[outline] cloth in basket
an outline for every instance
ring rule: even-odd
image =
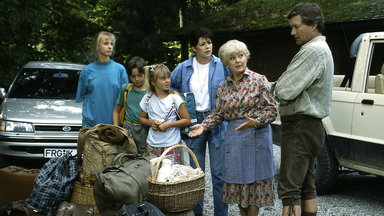
[[[179,212],[192,209],[194,207],[199,203],[204,196],[205,188],[205,176],[203,172],[201,172],[201,175],[190,178],[177,181],[169,182],[160,182],[156,180],[159,167],[160,163],[169,151],[175,148],[183,148],[187,149],[196,164],[197,168],[200,168],[196,157],[192,151],[188,147],[181,145],[174,145],[165,150],[159,158],[155,168],[153,174],[147,178],[149,184],[148,197],[148,201],[152,203],[156,206],[161,210],[165,212]]]

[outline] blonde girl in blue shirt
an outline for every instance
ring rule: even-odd
[[[153,149],[153,153],[159,157],[168,147],[181,143],[180,128],[190,125],[190,119],[184,102],[178,93],[170,89],[170,79],[171,71],[163,64],[157,64],[145,67],[147,88],[147,93],[140,102],[141,111],[140,116],[140,123],[150,128],[147,137],[147,142]],[[174,154],[174,161],[180,164],[183,164],[182,149],[174,148],[168,154]],[[175,111],[173,111],[173,107],[175,107],[181,118],[177,120],[177,115]]]
[[[124,66],[112,60],[111,57],[114,51],[116,39],[114,34],[105,31],[101,31],[96,34],[94,38],[94,52],[96,59],[91,63],[85,66],[81,72],[79,77],[76,98],[77,103],[83,102],[82,107],[82,127],[89,126],[87,127],[92,127],[99,123],[106,124],[112,124],[113,122],[112,114],[119,91],[122,84],[129,82],[126,70]]]

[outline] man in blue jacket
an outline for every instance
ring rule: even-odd
[[[214,107],[214,101],[217,89],[220,83],[225,80],[230,71],[222,63],[219,58],[212,54],[212,38],[213,36],[209,30],[205,28],[198,28],[191,32],[190,39],[190,44],[194,53],[189,59],[179,64],[174,70],[171,75],[171,88],[181,93],[188,92],[193,92],[195,96],[197,119],[197,124],[201,123]],[[228,215],[228,205],[221,200],[222,184],[224,146],[222,145],[224,138],[226,127],[226,121],[213,131],[208,131],[197,137],[184,140],[189,148],[193,151],[201,168],[205,171],[205,156],[207,144],[209,149],[210,164],[212,180],[214,201],[214,216],[224,216]],[[195,215],[202,215],[203,211],[203,199],[194,209]],[[191,159],[191,167],[197,167],[192,160]]]

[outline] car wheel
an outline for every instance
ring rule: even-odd
[[[337,177],[339,173],[339,165],[328,143],[326,141],[320,153],[315,160],[315,169],[316,177],[315,182],[317,193],[318,194],[320,195],[325,194],[333,187],[337,179]]]

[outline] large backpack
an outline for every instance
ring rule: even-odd
[[[80,170],[79,177],[81,182],[93,185],[94,179],[94,173],[101,172],[106,168],[111,165],[113,158],[120,153],[125,153],[136,154],[138,153],[136,145],[130,132],[125,129],[115,125],[98,124],[91,128],[84,128],[79,132],[78,147],[78,158]]]

